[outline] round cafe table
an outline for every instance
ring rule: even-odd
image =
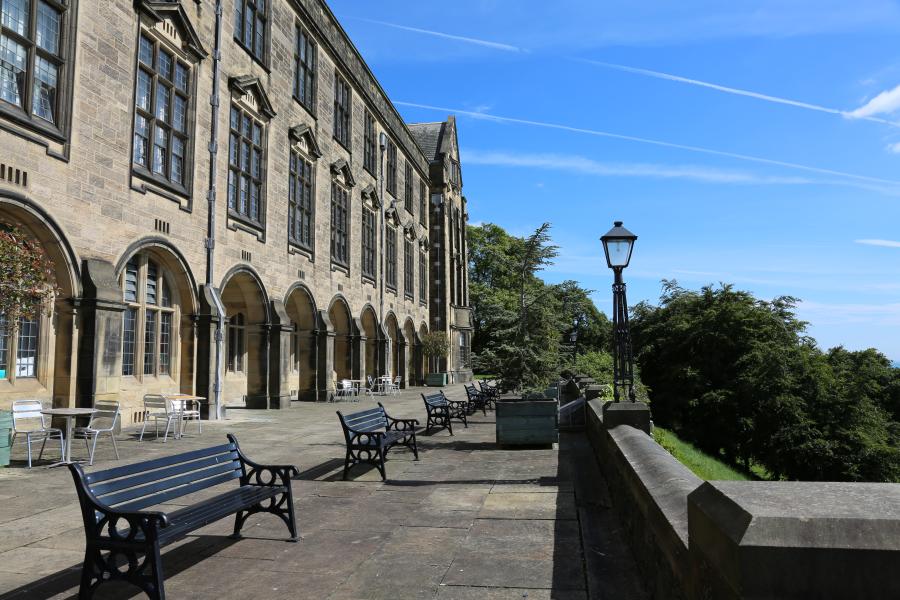
[[[45,415],[60,417],[66,419],[66,432],[64,442],[64,456],[62,461],[50,465],[50,468],[60,466],[71,464],[76,461],[71,461],[71,450],[74,422],[77,417],[89,416],[94,414],[98,410],[91,408],[55,408],[42,410],[41,413]]]

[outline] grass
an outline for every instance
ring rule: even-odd
[[[752,477],[699,450],[689,443],[682,440],[669,430],[655,426],[653,436],[656,441],[679,461],[687,467],[699,477],[705,480],[751,480]]]
[[[497,375],[489,374],[474,374],[474,379],[479,380],[494,380],[498,378],[498,376]]]

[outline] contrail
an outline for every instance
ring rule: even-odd
[[[445,33],[381,21],[362,18],[354,18],[356,20],[412,32],[478,45],[504,51],[513,52],[527,52],[527,50],[513,45]]]
[[[574,61],[644,76],[687,84],[714,90],[726,93],[809,110],[842,116],[847,118],[860,119],[898,127],[900,123],[875,117],[855,115],[853,111],[847,111],[795,100],[773,96],[743,89],[730,87],[653,70],[582,58],[569,58]]]
[[[401,101],[393,101],[396,105],[448,113],[453,113],[490,121],[523,125],[560,130],[669,148],[704,154],[731,158],[739,160],[782,167],[816,173],[893,186],[900,186],[900,181],[867,176],[761,157],[646,138],[554,123],[545,122],[495,115],[487,113]]]

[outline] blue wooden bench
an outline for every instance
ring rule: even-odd
[[[467,429],[468,401],[462,401],[448,400],[441,389],[438,392],[426,395],[423,392],[422,397],[425,405],[427,418],[426,425],[426,435],[432,428],[437,426],[438,430],[445,428],[453,435],[451,419],[455,419],[460,420]]]
[[[384,462],[388,451],[397,445],[402,445],[413,451],[416,460],[419,460],[416,441],[416,428],[419,423],[417,419],[395,419],[388,415],[380,402],[376,408],[345,415],[337,411],[344,432],[347,449],[342,479],[346,480],[350,469],[356,464],[367,463],[376,467],[381,474],[382,480],[386,479]]]
[[[274,514],[283,520],[289,529],[291,542],[298,539],[291,488],[291,477],[299,473],[296,467],[289,465],[261,465],[250,460],[242,453],[234,436],[229,434],[226,444],[86,474],[78,464],[70,465],[84,521],[86,548],[78,599],[90,599],[99,585],[108,580],[125,580],[142,589],[151,599],[164,600],[165,596],[160,547],[183,538],[190,532],[233,514],[235,518],[233,537],[238,538],[243,524],[250,515],[263,512]],[[188,506],[169,511],[147,509],[187,495],[222,485],[221,493]],[[238,486],[225,486],[236,479]]]
[[[474,414],[475,411],[480,408],[486,416],[487,399],[485,394],[477,390],[473,384],[471,385],[463,385],[466,392],[469,405],[470,414]]]

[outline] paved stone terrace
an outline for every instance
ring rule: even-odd
[[[358,403],[298,404],[289,411],[230,410],[227,422],[205,423],[201,437],[191,430],[183,440],[155,441],[151,435],[139,444],[134,430],[122,433],[119,446],[123,461],[141,460],[225,442],[225,432],[234,432],[248,456],[260,462],[297,464],[302,474],[292,483],[302,540],[297,544],[286,542],[287,528],[272,515],[255,515],[244,527],[242,540],[231,540],[232,518],[224,519],[162,550],[167,594],[171,599],[283,598],[322,599],[561,600],[645,598],[631,554],[622,541],[602,477],[582,433],[563,434],[558,448],[503,450],[494,443],[494,414],[472,416],[468,429],[457,427],[452,438],[444,431],[419,438],[420,461],[401,448],[387,462],[388,482],[382,483],[376,470],[357,466],[346,483],[340,479],[345,446],[335,409],[351,412],[374,405],[365,398]],[[13,468],[0,469],[0,597],[36,600],[76,597],[84,543],[74,486],[67,469],[21,468],[22,449],[15,452]],[[425,420],[419,388],[381,400],[393,416]],[[110,583],[98,588],[97,598],[145,597],[134,588]],[[94,470],[116,465],[109,441],[100,441]],[[449,397],[465,397],[460,385],[445,389]],[[178,504],[190,504],[196,496],[179,499]]]

